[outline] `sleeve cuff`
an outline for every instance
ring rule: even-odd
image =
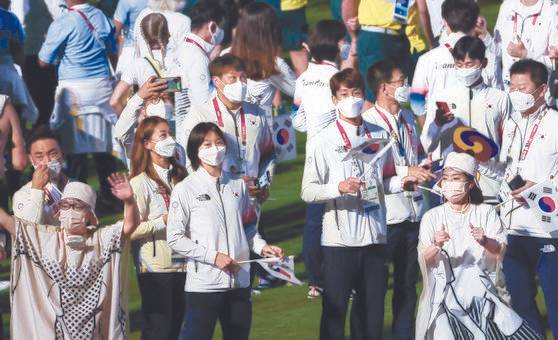
[[[336,183],[330,183],[325,186],[326,188],[327,196],[329,199],[333,199],[341,196],[341,194],[338,188],[340,184]]]
[[[153,226],[154,230],[152,231],[156,232],[162,230],[166,228],[166,224],[164,223],[163,216],[160,216],[160,217],[153,220]]]
[[[41,205],[44,199],[44,191],[39,189],[31,188],[30,193],[30,198],[32,202],[36,202]]]
[[[261,256],[263,248],[267,245],[266,241],[260,238],[254,240],[253,248],[253,252]]]
[[[408,166],[396,166],[396,172],[397,176],[402,178],[408,176],[409,168]]]
[[[142,106],[144,102],[144,100],[136,93],[128,100],[128,104],[126,105],[132,105],[138,107],[138,108]]]
[[[214,250],[211,250],[207,249],[204,258],[204,262],[211,265],[215,264],[215,260],[218,252]]]

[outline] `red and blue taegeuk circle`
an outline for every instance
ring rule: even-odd
[[[379,150],[381,145],[379,144],[371,144],[362,150],[363,153],[370,155],[374,154]]]
[[[281,145],[284,145],[288,143],[290,138],[290,135],[288,130],[284,128],[282,128],[278,130],[276,134],[276,138],[277,142]]]
[[[548,213],[552,213],[556,211],[557,205],[556,201],[551,197],[549,196],[544,196],[539,199],[538,204],[539,207],[543,212]]]

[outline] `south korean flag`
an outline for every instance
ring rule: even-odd
[[[528,204],[530,209],[534,212],[541,221],[551,229],[558,228],[558,191],[556,187],[556,183],[553,183],[552,180],[547,180],[525,190],[521,194]]]

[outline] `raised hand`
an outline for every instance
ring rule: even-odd
[[[143,101],[158,98],[163,92],[163,91],[167,89],[167,81],[162,81],[155,77],[151,75],[145,82],[138,91],[138,96],[145,100]]]
[[[133,191],[131,186],[126,175],[122,173],[113,173],[107,178],[111,186],[111,190],[113,194],[117,198],[122,201],[128,201],[133,200]]]
[[[35,189],[42,190],[49,181],[48,167],[44,164],[41,164],[35,169],[32,178],[32,188]]]
[[[516,36],[516,38],[517,42],[513,42],[513,41],[508,44],[507,51],[510,56],[517,58],[523,59],[527,57],[528,51],[524,44],[519,36]]]

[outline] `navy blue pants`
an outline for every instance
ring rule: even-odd
[[[384,300],[387,284],[386,245],[371,245],[364,247],[322,247],[324,268],[324,292],[322,296],[322,313],[320,329],[320,340],[345,340],[345,323],[350,295],[352,290],[356,291],[353,301],[351,313],[351,339],[358,340],[377,340],[382,339],[384,315]]]
[[[308,204],[306,211],[306,222],[304,226],[303,239],[303,255],[306,273],[308,277],[309,286],[322,286],[322,262],[321,245],[322,223],[325,208],[325,204]]]
[[[388,254],[393,264],[394,273],[393,276],[393,285],[392,308],[393,320],[392,327],[393,339],[400,340],[410,340],[415,338],[414,329],[416,301],[417,303],[416,286],[418,278],[418,261],[417,248],[420,223],[407,221],[399,224],[388,225]]]
[[[545,334],[542,318],[535,301],[537,293],[537,284],[534,277],[538,276],[538,281],[542,289],[548,316],[548,322],[552,330],[554,339],[558,339],[558,239],[551,239],[508,235],[508,245],[503,265],[504,273],[506,277],[506,285],[511,295],[512,307],[532,328],[541,334]]]
[[[199,293],[191,292],[186,292],[186,309],[183,326],[180,337],[181,340],[212,340],[215,326],[218,319],[220,322],[223,336],[223,340],[248,340],[249,338],[252,314],[251,293],[250,288],[241,288],[222,292]]]

